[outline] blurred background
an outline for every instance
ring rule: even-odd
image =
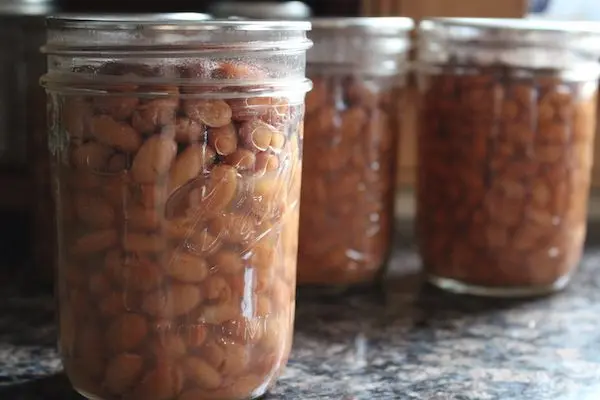
[[[0,269],[0,279],[11,279],[15,275],[25,274],[37,278],[25,280],[50,287],[52,278],[53,218],[45,133],[45,95],[38,85],[38,78],[45,70],[45,60],[38,51],[44,40],[44,16],[58,12],[97,13],[201,12],[223,17],[239,12],[249,13],[255,18],[303,19],[311,16],[407,16],[418,20],[425,17],[444,16],[586,20],[600,20],[600,2],[596,0],[507,0],[497,1],[475,0],[329,0],[238,2],[199,0],[175,0],[153,2],[137,0],[106,0],[95,2],[80,0],[0,0],[0,188],[0,251],[10,269]],[[411,81],[406,92],[406,104],[402,114],[403,124],[399,146],[398,185],[398,209],[401,218],[410,218],[414,209],[411,196],[416,170],[415,134],[416,85]],[[600,203],[593,194],[590,209],[590,219],[600,216]],[[600,163],[596,163],[594,178],[595,191],[600,191]],[[596,154],[600,159],[600,141],[596,141]]]

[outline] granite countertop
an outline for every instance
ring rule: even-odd
[[[382,290],[350,294],[339,297],[326,297],[299,293],[294,350],[285,373],[266,399],[312,400],[323,399],[355,400],[406,399],[434,400],[596,400],[600,397],[600,235],[592,235],[598,238],[598,243],[589,242],[581,268],[570,287],[559,295],[530,301],[487,300],[446,294],[422,284],[418,273],[419,261],[414,251],[399,248],[393,258],[389,277]],[[52,298],[47,296],[28,297],[13,289],[4,289],[0,309],[0,400],[25,400],[78,399],[61,373],[61,366],[54,348],[55,331],[52,325]]]

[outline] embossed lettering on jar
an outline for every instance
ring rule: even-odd
[[[249,399],[263,395],[283,370],[290,352],[293,326],[298,229],[303,99],[311,84],[304,75],[304,54],[310,43],[305,34],[309,23],[233,21],[205,22],[158,18],[145,21],[140,32],[138,20],[83,21],[75,19],[51,19],[47,52],[52,67],[43,79],[52,109],[49,124],[50,144],[57,189],[59,248],[59,289],[60,349],[65,368],[74,388],[88,398],[111,400]],[[96,32],[105,45],[132,52],[126,59],[109,52],[110,62],[87,58],[87,31]],[[148,58],[134,46],[142,44],[170,50],[162,57]],[[109,28],[119,34],[105,37],[99,32]],[[203,57],[188,53],[190,41]],[[236,59],[228,58],[231,46],[236,47]]]
[[[540,30],[535,22],[439,19],[423,22],[421,33],[423,40],[420,50],[422,103],[419,142],[419,168],[417,232],[423,262],[432,283],[452,291],[495,296],[525,296],[552,292],[565,286],[579,262],[586,231],[586,216],[594,136],[598,70],[596,63],[600,31],[583,31],[566,24],[559,24],[549,31]],[[456,39],[460,29],[466,27],[475,31],[482,42],[478,46]],[[447,36],[438,36],[443,29]]]
[[[308,73],[313,82],[313,90],[307,95],[306,104],[303,175],[300,232],[298,278],[300,284],[347,286],[373,283],[382,272],[391,248],[397,141],[398,137],[401,91],[407,69],[406,55],[410,45],[408,34],[413,24],[408,18],[330,18],[314,19],[311,37],[315,44],[308,54]]]

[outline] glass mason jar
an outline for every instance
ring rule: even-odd
[[[44,91],[38,84],[39,77],[46,71],[45,58],[38,49],[45,43],[45,16],[57,10],[57,2],[52,0],[9,0],[0,2],[0,111],[0,186],[6,188],[0,197],[0,217],[2,221],[0,251],[4,259],[3,277],[35,290],[47,290],[52,289],[54,252],[56,246],[54,242],[54,206],[50,200],[51,192],[46,133],[46,116],[44,112],[46,97]]]
[[[410,48],[410,32],[413,26],[412,20],[407,18],[319,18],[311,20],[313,27],[310,36],[315,45],[307,54],[307,73],[313,84],[313,90],[307,95],[304,144],[306,161],[303,166],[303,177],[300,228],[298,283],[342,287],[374,283],[382,272],[391,250],[394,216],[395,179],[401,93],[408,70],[407,54]]]
[[[422,260],[430,282],[449,291],[488,296],[525,296],[546,294],[561,289],[566,285],[579,262],[586,233],[586,216],[593,151],[599,67],[600,31],[590,25],[553,22],[548,24],[537,21],[482,19],[434,19],[422,22],[418,57],[421,100],[416,227]]]
[[[177,18],[59,17],[48,20],[48,72],[41,81],[48,93],[49,140],[57,208],[58,244],[58,289],[60,350],[67,374],[76,390],[90,399],[178,400],[255,398],[263,394],[281,372],[289,355],[293,332],[301,166],[303,100],[311,82],[305,77],[305,53],[312,43],[306,38],[309,22],[199,21],[189,14]]]

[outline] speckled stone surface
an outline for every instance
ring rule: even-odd
[[[494,301],[448,295],[422,284],[418,275],[418,258],[409,250],[397,250],[384,290],[333,297],[303,293],[299,296],[294,350],[287,370],[266,399],[316,400],[327,399],[353,400],[406,399],[435,400],[600,400],[600,246],[590,242],[580,270],[567,290],[552,297],[528,301]],[[44,296],[27,298],[13,289],[4,289],[0,306],[0,400],[21,400],[78,399],[67,383],[53,347],[55,330],[52,325],[52,299]]]

